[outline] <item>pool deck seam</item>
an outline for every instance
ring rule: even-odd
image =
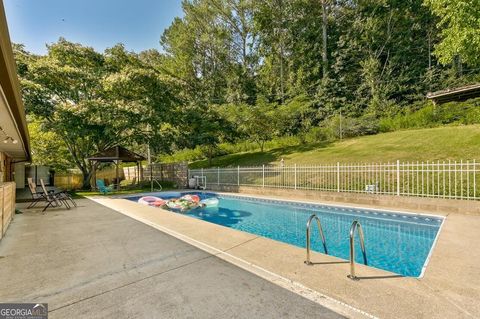
[[[224,250],[220,250],[223,252],[227,252],[241,246],[257,239],[261,237],[260,236],[256,236],[256,237],[249,239],[241,243],[235,245],[231,247]]]
[[[138,283],[155,277],[160,276],[165,274],[191,265],[205,260],[213,257],[213,255],[209,255],[189,262],[166,270],[152,275],[141,278],[123,285],[110,289],[101,292],[75,301],[58,307],[50,310],[47,312],[53,312],[82,302],[88,300],[110,293],[119,289],[123,289],[124,288]]]

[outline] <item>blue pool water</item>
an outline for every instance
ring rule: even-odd
[[[196,209],[183,213],[195,218],[276,240],[304,248],[306,240],[305,227],[309,217],[313,212],[320,218],[325,234],[329,254],[344,259],[349,259],[349,231],[353,221],[358,220],[361,224],[364,231],[368,265],[406,276],[419,277],[421,274],[443,220],[439,217],[378,211],[353,208],[272,200],[232,195],[219,195],[219,207]],[[323,248],[316,225],[312,225],[312,249],[323,253]],[[165,199],[179,197],[184,193],[164,192],[149,195],[157,196]],[[356,262],[363,263],[357,235],[356,238]],[[196,192],[202,198],[218,196],[214,193]],[[137,201],[139,196],[126,198]]]

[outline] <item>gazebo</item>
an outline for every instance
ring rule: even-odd
[[[116,180],[115,180],[117,191],[120,187],[119,174],[119,165],[123,162],[135,162],[137,166],[137,183],[139,182],[141,175],[140,173],[141,169],[141,161],[147,160],[146,158],[127,149],[121,146],[114,146],[114,147],[107,149],[96,154],[88,158],[88,160],[96,163],[94,164],[113,162],[116,167]],[[96,166],[94,166],[94,179],[96,182]]]

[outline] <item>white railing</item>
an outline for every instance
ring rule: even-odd
[[[474,161],[467,161],[399,162],[354,164],[308,165],[238,167],[201,169],[189,170],[189,177],[196,176],[206,176],[207,188],[212,185],[249,186],[314,190],[341,192],[351,192],[381,194],[404,196],[413,196],[458,199],[475,200],[480,199],[480,191],[478,183],[480,176],[480,163]]]

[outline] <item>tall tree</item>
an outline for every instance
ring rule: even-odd
[[[465,63],[473,68],[480,65],[480,0],[425,0],[425,2],[440,19],[438,25],[441,30],[441,40],[436,46],[435,53],[438,57],[440,62],[444,64],[457,63],[461,68],[461,63]]]
[[[143,64],[135,54],[128,52],[120,45],[106,51],[104,55],[90,48],[61,39],[56,43],[48,46],[48,53],[44,56],[34,56],[17,46],[15,51],[19,66],[19,71],[27,113],[34,116],[46,130],[50,130],[60,137],[68,150],[72,162],[83,174],[85,187],[89,186],[93,167],[87,158],[97,152],[119,144],[143,143],[148,137],[145,129],[148,123],[155,128],[147,134],[156,135],[168,118],[168,114],[173,111],[173,105],[168,86],[149,66]]]

